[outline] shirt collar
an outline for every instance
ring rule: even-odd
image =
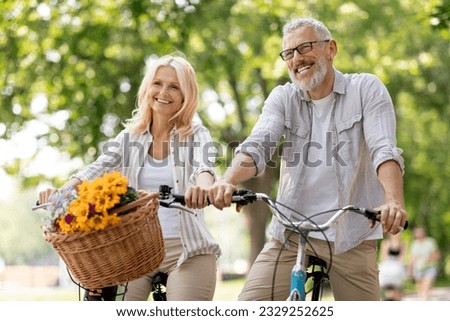
[[[333,91],[336,93],[341,94],[345,94],[346,88],[346,80],[343,74],[339,71],[335,69],[334,68],[335,75],[335,79],[333,87]]]

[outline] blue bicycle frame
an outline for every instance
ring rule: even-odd
[[[306,236],[300,234],[299,239],[298,252],[297,256],[296,263],[293,268],[291,274],[291,284],[290,293],[288,301],[305,301],[306,299],[305,284],[307,279],[306,262],[305,247],[306,249]]]

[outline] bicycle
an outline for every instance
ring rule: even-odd
[[[380,211],[359,207],[352,205],[348,205],[336,210],[328,211],[319,214],[323,214],[335,211],[331,218],[326,222],[322,224],[316,224],[311,219],[307,218],[301,221],[295,222],[290,221],[282,212],[277,205],[288,207],[272,199],[265,194],[261,193],[256,193],[246,189],[242,189],[235,192],[232,196],[232,203],[240,204],[245,206],[254,201],[263,201],[271,207],[275,216],[279,219],[281,223],[299,233],[299,242],[296,261],[291,273],[291,286],[288,301],[305,301],[307,293],[305,288],[307,281],[311,279],[313,283],[311,293],[311,300],[316,301],[321,299],[323,291],[323,285],[325,281],[329,280],[328,273],[331,267],[331,248],[330,251],[330,263],[328,267],[324,261],[317,257],[309,256],[309,261],[306,252],[307,239],[310,232],[314,231],[318,231],[322,232],[328,229],[344,214],[349,211],[364,215],[368,219],[376,221],[380,221]],[[171,188],[167,186],[161,186],[160,189],[163,193],[160,199],[164,200],[163,206],[172,207],[183,208],[184,200],[184,196],[170,193]],[[407,220],[405,226],[401,229],[405,229],[409,226]],[[314,266],[319,266],[319,271],[314,270]],[[289,208],[290,211],[295,211]],[[313,266],[312,270],[309,268]]]
[[[328,280],[328,273],[332,263],[330,259],[329,267],[323,260],[310,255],[307,261],[306,249],[308,233],[312,231],[323,231],[331,227],[342,215],[348,211],[352,211],[363,215],[372,220],[379,221],[380,212],[369,209],[349,205],[337,210],[335,214],[326,222],[319,225],[308,219],[297,222],[293,222],[287,219],[276,205],[286,206],[273,200],[265,194],[261,193],[257,193],[245,189],[241,189],[234,193],[231,202],[245,206],[254,201],[263,201],[271,207],[274,211],[274,215],[285,225],[290,227],[299,232],[299,243],[296,262],[291,273],[291,286],[288,301],[306,301],[306,293],[305,287],[308,280],[312,280],[311,300],[316,301],[320,300],[322,295],[324,282]],[[195,212],[185,206],[184,195],[176,194],[171,193],[172,188],[166,185],[159,186],[159,201],[161,206],[181,209],[195,215]],[[155,301],[163,301],[167,300],[165,291],[165,287],[167,279],[167,274],[159,273],[155,275],[152,286],[152,296]],[[110,291],[108,291],[108,297],[102,293],[89,293],[87,289],[83,300],[99,300],[101,301],[112,300]],[[35,209],[44,207],[45,204],[34,207]],[[409,225],[407,221],[403,229]],[[126,290],[126,286],[123,294],[125,296]],[[314,269],[319,266],[319,271]]]

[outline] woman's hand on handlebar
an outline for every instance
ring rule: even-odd
[[[39,196],[38,200],[39,204],[45,204],[49,202],[49,200],[50,196],[59,191],[58,190],[58,189],[51,187],[53,188],[48,188],[40,192],[39,191]],[[77,178],[74,177],[69,180],[65,185],[60,188],[62,190],[66,188],[74,187],[78,186],[81,182],[81,180]]]
[[[189,186],[184,194],[185,195],[184,200],[186,206],[193,209],[200,209],[205,207],[209,205],[208,196],[208,191],[209,187],[213,184],[214,180],[214,176],[208,171],[204,171],[199,174],[196,178],[195,185],[193,186]]]
[[[49,202],[49,197],[58,191],[56,188],[48,188],[44,190],[39,192],[39,196],[38,199],[39,204],[45,204]]]
[[[209,205],[208,196],[208,189],[200,186],[189,186],[185,193],[185,202],[187,207],[195,209],[200,209],[205,207]]]

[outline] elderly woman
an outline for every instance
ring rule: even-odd
[[[143,190],[158,191],[160,185],[172,186],[175,193],[184,193],[186,205],[195,210],[196,216],[180,209],[160,208],[158,212],[165,244],[165,258],[158,268],[147,275],[128,283],[125,296],[125,300],[147,300],[152,288],[152,279],[158,272],[167,273],[167,300],[212,300],[216,282],[216,261],[220,253],[220,248],[210,233],[205,223],[202,208],[207,205],[207,187],[214,183],[215,177],[211,155],[214,150],[210,134],[207,129],[193,120],[198,102],[198,87],[195,73],[190,63],[180,56],[168,55],[150,62],[138,92],[137,108],[133,113],[132,118],[126,121],[124,130],[112,141],[105,144],[103,152],[96,161],[75,173],[63,187],[76,186],[84,180],[91,180],[101,175],[106,171],[118,170],[128,178],[128,185],[136,189]],[[52,188],[41,192],[38,201],[43,205],[56,190]],[[96,292],[103,293],[104,300],[106,293],[114,298],[114,289],[106,288]]]

